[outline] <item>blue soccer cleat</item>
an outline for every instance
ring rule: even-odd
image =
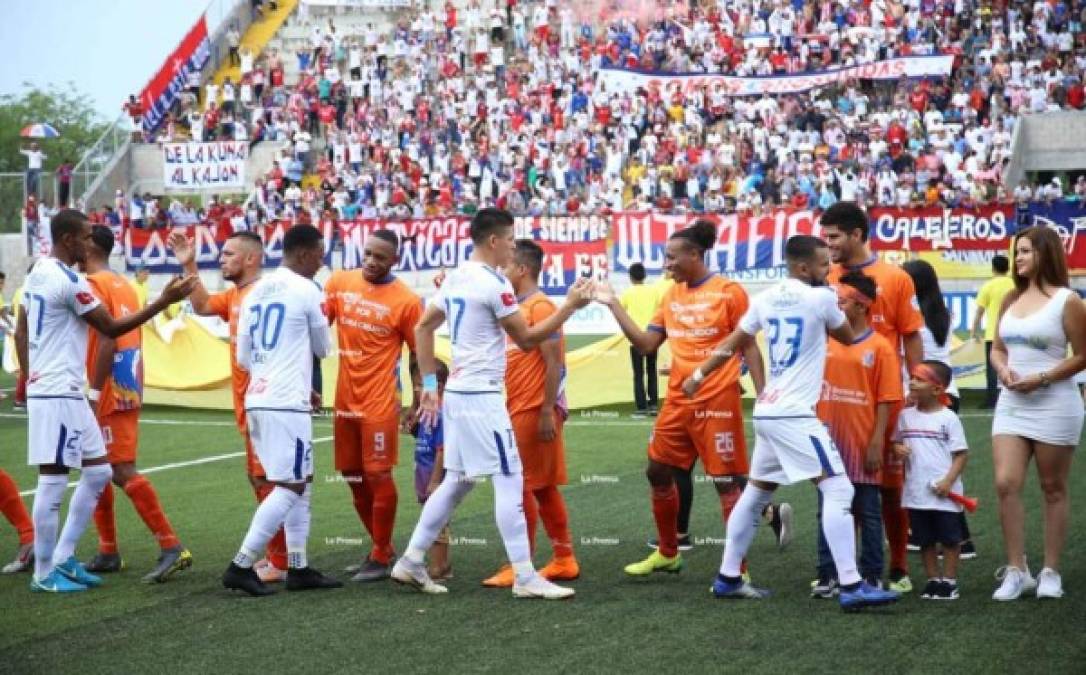
[[[839,602],[843,611],[854,612],[866,607],[880,606],[894,603],[901,599],[901,594],[895,591],[877,589],[862,580],[855,588],[847,591],[844,587],[840,588]]]
[[[55,571],[72,581],[87,587],[92,588],[100,586],[102,582],[101,577],[90,573],[85,568],[73,555],[67,560],[55,566]]]
[[[42,579],[32,578],[30,584],[30,589],[32,592],[65,593],[78,592],[87,590],[87,586],[73,581],[62,574],[55,568],[49,575]]]
[[[711,591],[716,598],[731,599],[760,599],[770,596],[770,590],[755,587],[748,581],[742,578],[735,581],[726,580],[722,575],[718,575],[712,584]]]

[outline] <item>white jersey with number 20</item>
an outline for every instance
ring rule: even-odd
[[[739,323],[741,329],[752,336],[764,329],[768,346],[769,372],[765,388],[754,407],[754,417],[789,417],[812,416],[821,393],[827,349],[827,331],[840,327],[847,319],[838,306],[836,293],[829,287],[813,287],[797,279],[789,278],[766,290],[752,299],[750,307]]]

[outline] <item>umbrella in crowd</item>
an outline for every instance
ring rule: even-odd
[[[55,138],[60,136],[59,132],[51,125],[47,123],[38,123],[26,126],[20,131],[20,136],[28,138]]]

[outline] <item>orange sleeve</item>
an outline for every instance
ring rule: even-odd
[[[897,402],[903,399],[902,379],[898,367],[898,360],[888,342],[883,339],[878,342],[875,354],[876,361],[875,388],[874,395],[877,403]]]
[[[554,305],[550,302],[543,299],[539,299],[530,306],[529,313],[529,325],[535,325],[542,321],[556,312]],[[562,333],[560,328],[547,339],[557,339],[561,337]]]
[[[666,316],[665,309],[669,304],[674,286],[671,286],[663,295],[657,304],[653,315],[647,327],[648,330],[654,330],[666,334]]]
[[[224,321],[230,322],[230,315],[231,295],[234,289],[229,289],[225,291],[209,295],[208,301],[208,305],[212,313]]]
[[[914,284],[910,276],[904,273],[899,276],[899,282],[897,288],[895,314],[895,326],[899,335],[903,337],[919,331],[924,326],[924,321],[918,307]]]
[[[729,305],[731,312],[731,324],[729,327],[729,332],[735,329],[739,322],[749,309],[749,296],[743,287],[737,283],[733,283],[727,287]]]
[[[411,352],[415,352],[416,348],[415,339],[415,329],[423,312],[423,304],[422,299],[413,294],[407,293],[408,301],[404,303],[404,307],[401,313],[399,329],[403,339]]]

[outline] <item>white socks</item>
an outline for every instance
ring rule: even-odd
[[[243,568],[251,568],[276,532],[283,524],[289,512],[301,498],[299,494],[277,485],[268,496],[259,506],[254,515],[249,529],[243,541],[241,548],[233,560],[235,564]]]
[[[32,508],[32,516],[34,531],[35,579],[43,579],[51,573],[54,567],[53,558],[59,524],[59,512],[68,480],[67,474],[53,475],[43,474],[39,476]]]
[[[311,524],[311,499],[312,485],[307,483],[304,491],[285,518],[284,527],[288,560],[288,569],[301,569],[308,566],[306,551],[306,546]]]
[[[75,549],[93,514],[104,489],[112,477],[112,468],[106,463],[82,467],[80,477],[70,502],[67,517],[53,553],[53,559],[58,563],[62,563],[75,554]]]
[[[754,538],[764,510],[770,504],[773,492],[761,489],[748,482],[732,511],[726,526],[726,541],[719,574],[729,577],[740,577],[742,562]]]
[[[508,558],[513,568],[517,581],[524,582],[536,574],[532,562],[523,508],[523,475],[518,472],[512,475],[496,474],[492,476],[495,499],[495,516],[498,528],[504,544]]]
[[[462,472],[447,470],[444,479],[435,491],[426,500],[404,556],[407,560],[421,565],[425,560],[426,552],[434,542],[440,532],[448,522],[454,510],[474,486],[474,482],[465,478]]]
[[[818,485],[823,497],[822,522],[822,529],[836,567],[839,582],[843,587],[859,582],[861,578],[857,570],[855,547],[855,524],[851,511],[854,489],[846,476],[839,474],[822,480]]]

